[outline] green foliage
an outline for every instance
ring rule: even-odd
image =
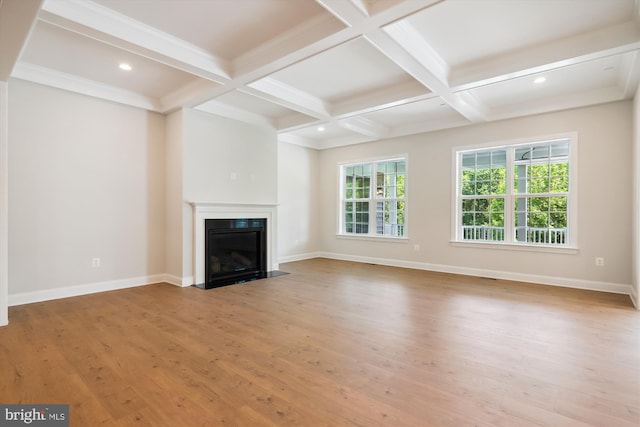
[[[569,166],[567,161],[552,163],[548,161],[534,164],[530,162],[514,166],[514,192],[523,196],[517,198],[515,203],[516,227],[523,226],[534,228],[567,228],[567,195],[569,188]],[[467,167],[462,170],[461,183],[462,196],[475,196],[462,200],[462,226],[481,226],[504,227],[506,184],[506,166],[488,164],[484,167]],[[478,159],[467,159],[467,164]]]

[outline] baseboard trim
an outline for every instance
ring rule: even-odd
[[[70,297],[78,296],[133,287],[143,286],[156,283],[165,282],[166,274],[158,274],[133,278],[110,281],[92,283],[83,285],[71,286],[62,288],[50,289],[29,292],[10,294],[8,300],[10,306],[15,306]]]
[[[164,281],[170,284],[180,287],[186,287],[190,286],[194,283],[193,281],[193,277],[191,276],[182,277],[168,274],[164,274]]]
[[[318,256],[331,259],[376,264],[399,267],[456,274],[479,277],[483,277],[523,282],[538,284],[604,292],[629,295],[633,299],[633,287],[629,284],[624,284],[594,281],[578,279],[520,273],[483,269],[426,263],[391,259],[367,257],[325,252],[321,252]]]
[[[640,310],[640,300],[638,295],[638,291],[636,287],[632,286],[631,287],[630,294],[629,294],[632,301],[636,309]]]
[[[316,258],[324,258],[355,262],[377,264],[397,267],[464,275],[509,280],[539,284],[605,292],[628,295],[636,308],[640,311],[640,299],[635,288],[629,284],[624,284],[574,279],[482,269],[381,258],[359,256],[326,252],[314,252],[283,257],[279,258],[279,263],[293,262]],[[93,283],[82,285],[13,294],[8,294],[8,306],[14,306],[83,295],[141,286],[163,282],[182,287],[187,287],[193,285],[193,276],[181,277],[168,274],[159,274],[133,278]]]
[[[314,252],[313,253],[309,253],[293,255],[289,256],[280,257],[278,261],[281,263],[293,262],[322,257],[320,253]]]

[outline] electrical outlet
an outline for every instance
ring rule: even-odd
[[[96,257],[92,259],[92,268],[99,268],[101,264],[101,259]]]
[[[605,265],[605,259],[602,257],[596,257],[595,260],[595,265],[600,267]]]
[[[420,246],[419,244],[415,244],[414,247],[414,251],[418,252],[419,250],[420,252]]]

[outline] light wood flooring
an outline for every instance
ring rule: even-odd
[[[10,325],[0,329],[0,403],[69,403],[71,426],[412,426],[561,426],[636,427],[640,425],[640,315],[626,296],[319,259],[280,265],[288,275],[209,290],[160,284],[9,308]]]

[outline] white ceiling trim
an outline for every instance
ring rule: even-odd
[[[634,50],[640,49],[640,32],[634,22],[629,22],[606,29],[587,33],[527,49],[509,54],[501,55],[491,59],[486,58],[479,62],[456,67],[451,70],[450,79],[452,89],[457,91],[469,89],[515,78],[547,71],[557,68],[581,63]],[[567,58],[566,52],[573,52],[572,58]]]
[[[623,89],[624,98],[627,99],[633,97],[640,83],[640,52],[636,51],[637,52],[631,52],[625,55],[622,59],[622,69],[619,71],[621,83],[620,85]]]
[[[336,34],[344,29],[342,25],[329,15],[324,14],[315,17],[296,26],[237,58],[233,63],[233,76],[243,76],[249,73],[253,73],[255,69],[269,68],[270,64],[276,63],[283,58],[288,58],[286,66],[300,59],[300,54],[304,55],[302,58],[315,54],[327,48],[325,37],[331,40],[329,46],[337,43],[341,43],[353,37],[349,34],[342,34],[334,41]]]
[[[19,62],[14,69],[12,77],[81,94],[99,98],[131,106],[156,112],[163,112],[162,104],[159,100],[119,88],[103,84],[76,76],[23,62]]]
[[[353,5],[361,11],[364,15],[369,16],[371,15],[369,8],[367,4],[368,3],[370,3],[370,0],[349,0]]]
[[[460,115],[455,117],[447,118],[444,119],[440,118],[428,120],[429,119],[418,122],[409,124],[404,124],[398,127],[394,127],[390,129],[390,133],[388,137],[397,137],[423,133],[468,125],[471,123]]]
[[[448,85],[450,67],[431,45],[426,41],[410,22],[405,20],[384,27],[383,31],[389,35],[396,43],[403,47],[407,52],[411,53],[414,58],[434,75],[443,85]]]
[[[41,19],[103,42],[125,49],[157,61],[191,72],[200,70],[199,76],[219,82],[225,81],[230,78],[229,70],[230,66],[210,53],[175,37],[113,11],[96,3],[76,0],[45,0],[42,9],[45,13],[41,13]],[[73,24],[56,19],[50,15],[69,21]],[[127,43],[123,44],[115,42],[114,38]],[[102,34],[109,36],[105,38]]]
[[[368,15],[366,8],[361,2],[358,4],[353,1],[318,0],[315,1],[350,28],[358,23],[362,22]]]
[[[484,107],[476,102],[470,102],[464,99],[457,94],[452,93],[449,87],[444,83],[428,68],[415,57],[412,52],[406,50],[387,34],[381,30],[366,35],[367,40],[371,43],[390,59],[450,105],[453,108],[469,120],[473,122],[481,122],[486,121],[486,115]]]
[[[162,107],[162,111],[164,114],[169,113],[184,107],[191,108],[201,103],[193,104],[191,103],[200,96],[204,92],[210,90],[215,83],[205,80],[198,79],[185,85],[162,97],[160,101]]]
[[[364,136],[365,135],[352,135],[348,136],[333,138],[329,140],[319,141],[315,144],[317,150],[321,150],[340,147],[351,145],[355,145],[363,143],[371,142],[376,140],[376,138]]]
[[[524,116],[544,113],[588,106],[618,101],[622,99],[623,93],[621,89],[614,89],[610,88],[601,88],[580,92],[579,94],[571,96],[558,96],[549,98],[520,105],[511,105],[491,109],[491,120],[499,120],[515,118]]]
[[[286,132],[310,127],[319,125],[326,122],[324,120],[311,117],[292,111],[291,114],[288,114],[277,119],[276,123],[276,127],[279,132]]]
[[[375,139],[386,138],[389,134],[389,128],[364,117],[360,116],[338,120],[337,123],[341,127]]]
[[[23,50],[25,43],[33,29],[36,21],[36,17],[41,4],[41,0],[35,1],[19,1],[15,0],[4,1],[0,0],[0,27],[1,31],[0,46],[0,81],[7,81]]]
[[[416,84],[413,80],[404,84],[389,87],[376,91],[370,92],[361,97],[333,104],[332,112],[336,118],[344,118],[356,115],[374,112],[423,100],[435,98],[437,95],[430,92],[421,85],[421,91],[416,91]]]
[[[197,110],[224,117],[250,124],[267,127],[275,130],[275,126],[273,122],[257,114],[215,101],[210,101],[195,108]]]
[[[370,31],[374,31],[381,27],[389,24],[441,2],[442,0],[415,0],[399,2],[375,14],[370,14],[371,10],[367,8],[366,14],[361,8],[360,2],[356,0],[345,1],[337,0],[315,0],[319,4],[348,26],[359,35],[364,35]]]
[[[291,86],[281,82],[274,78],[267,77],[247,85],[250,87],[271,97],[260,96],[264,99],[277,103],[282,106],[314,117],[323,118],[328,118],[331,116],[329,106],[323,100]]]
[[[297,135],[295,135],[290,133],[278,134],[278,141],[281,142],[300,146],[317,150],[323,149],[317,141]]]

